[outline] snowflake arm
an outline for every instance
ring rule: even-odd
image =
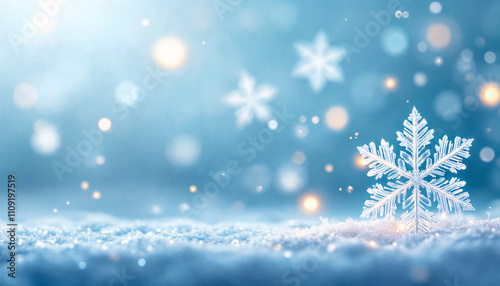
[[[373,188],[368,189],[368,193],[372,194],[370,198],[372,199],[365,202],[364,210],[361,217],[367,218],[371,218],[375,219],[379,216],[387,216],[394,217],[397,206],[396,205],[396,198],[400,204],[401,197],[406,195],[406,190],[413,185],[411,181],[404,184],[398,181],[397,183],[388,183],[389,187],[385,189],[380,184],[376,184]]]
[[[457,173],[457,170],[462,170],[466,169],[466,165],[462,163],[462,159],[470,157],[469,150],[471,146],[474,139],[463,139],[459,137],[456,137],[453,143],[449,141],[446,135],[441,139],[439,141],[439,145],[436,146],[436,152],[434,155],[434,164],[432,164],[430,157],[427,161],[427,166],[426,170],[422,172],[421,177],[423,178],[429,175],[433,177],[438,176],[444,176],[445,170],[449,170],[453,173]]]
[[[376,146],[373,142],[368,145],[365,145],[361,147],[358,147],[359,153],[360,152],[363,159],[364,164],[369,166],[372,169],[368,172],[368,176],[375,176],[377,180],[384,175],[388,175],[388,179],[394,179],[403,176],[407,178],[411,177],[409,173],[406,171],[404,163],[401,159],[398,161],[398,165],[395,164],[395,160],[396,156],[393,150],[393,146],[390,146],[389,143],[382,139],[381,144],[377,152]]]
[[[426,120],[421,117],[416,108],[413,108],[412,113],[409,115],[408,120],[404,121],[404,132],[397,132],[397,140],[400,141],[400,146],[404,147],[409,153],[401,151],[401,156],[405,162],[409,164],[417,172],[422,163],[430,156],[430,152],[428,149],[423,153],[420,152],[427,146],[434,137],[433,134],[434,130],[428,130]]]
[[[462,211],[474,210],[474,208],[471,204],[469,198],[469,194],[461,189],[466,183],[455,178],[453,178],[449,181],[442,178],[438,179],[434,179],[429,182],[424,181],[423,184],[425,188],[433,194],[433,201],[438,201],[438,209],[440,212],[444,212],[448,214],[454,209],[456,214]]]
[[[428,211],[426,207],[431,206],[431,202],[429,198],[422,193],[419,186],[414,186],[414,189],[411,195],[406,198],[403,203],[403,210],[410,206],[411,210],[406,212],[401,216],[403,225],[405,229],[409,230],[410,233],[428,232],[430,226],[434,221],[433,216],[432,218],[433,213]]]

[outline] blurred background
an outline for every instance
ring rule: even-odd
[[[457,175],[468,183],[466,187],[478,218],[500,216],[500,67],[498,58],[500,38],[500,3],[496,1],[457,1],[451,2],[413,1],[262,1],[240,0],[164,1],[27,1],[1,0],[0,31],[4,40],[0,42],[0,135],[0,174],[15,173],[18,181],[18,219],[27,220],[42,216],[81,216],[92,211],[126,218],[183,217],[210,222],[237,220],[252,221],[272,221],[324,217],[334,219],[358,218],[374,179],[366,176],[367,170],[361,163],[356,147],[384,139],[395,145],[396,155],[401,150],[396,139],[396,131],[403,131],[403,121],[415,106],[436,132],[435,144],[443,135],[475,138],[466,170]],[[333,49],[343,49],[346,53],[336,61],[336,69],[341,76],[315,87],[307,77],[293,72],[304,57],[299,47],[311,47],[323,37]],[[272,112],[239,125],[235,106],[227,103],[228,97],[239,90],[252,90],[270,95],[264,102]]]

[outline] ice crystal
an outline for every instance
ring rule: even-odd
[[[345,53],[345,49],[341,47],[330,47],[327,36],[324,32],[319,32],[316,36],[313,43],[299,43],[295,44],[295,48],[301,59],[301,60],[296,66],[293,72],[293,76],[308,78],[312,87],[315,92],[319,92],[324,86],[327,80],[334,82],[343,80],[343,73],[338,63],[344,58]]]
[[[239,89],[231,92],[222,101],[229,106],[237,108],[235,115],[237,119],[236,124],[239,128],[241,128],[251,123],[254,117],[255,116],[259,121],[264,122],[272,118],[271,109],[265,104],[273,98],[277,91],[273,86],[264,84],[256,87],[255,79],[247,72],[243,71],[241,74],[239,82]]]
[[[394,217],[397,207],[395,202],[402,203],[403,210],[409,208],[402,216],[402,226],[411,233],[427,232],[433,220],[433,214],[426,209],[431,206],[431,201],[437,201],[437,207],[440,212],[448,213],[453,210],[457,213],[468,210],[474,210],[469,200],[469,194],[461,189],[466,183],[454,177],[447,181],[444,177],[446,170],[454,173],[467,167],[461,161],[470,156],[469,152],[473,139],[463,139],[457,136],[452,143],[446,136],[439,140],[433,159],[431,159],[431,152],[426,147],[434,137],[434,130],[428,129],[426,120],[422,118],[415,106],[412,112],[404,123],[404,132],[397,132],[397,139],[406,151],[401,151],[398,161],[391,145],[382,139],[378,150],[373,142],[358,148],[363,158],[363,163],[371,168],[367,175],[380,179],[385,175],[389,181],[385,187],[380,184],[376,184],[367,190],[371,195],[371,200],[367,200],[361,217],[371,217],[375,219],[379,216],[385,216]],[[412,170],[405,169],[408,164]],[[420,167],[425,163],[425,168]],[[406,191],[412,189],[411,193]]]

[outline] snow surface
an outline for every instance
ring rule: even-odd
[[[396,221],[363,221],[329,222],[324,219],[314,226],[295,221],[289,221],[282,224],[250,223],[209,225],[187,220],[158,220],[126,221],[103,215],[93,214],[79,221],[72,221],[60,218],[44,219],[29,225],[20,225],[17,273],[16,282],[20,285],[399,285],[500,285],[500,218],[475,221],[464,216],[442,217],[426,234],[407,234],[400,232]],[[0,279],[0,285],[13,285],[5,269]],[[6,227],[2,228],[1,245],[6,245]],[[7,249],[3,246],[0,251],[2,259],[8,256]]]

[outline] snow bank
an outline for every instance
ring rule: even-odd
[[[208,225],[186,220],[167,221],[162,220],[126,221],[101,215],[92,215],[80,221],[57,219],[21,226],[16,281],[19,285],[399,285],[500,285],[500,218],[489,220],[472,221],[463,216],[443,218],[426,234],[408,235],[398,230],[398,224],[393,221],[349,221],[330,223],[326,220],[315,226],[305,227],[303,223],[293,221],[278,225],[259,223]],[[10,285],[6,270],[0,279],[1,285]],[[6,228],[2,228],[2,245],[6,245]],[[8,256],[7,249],[3,246],[0,252],[3,258]],[[2,270],[7,265],[2,261]]]

